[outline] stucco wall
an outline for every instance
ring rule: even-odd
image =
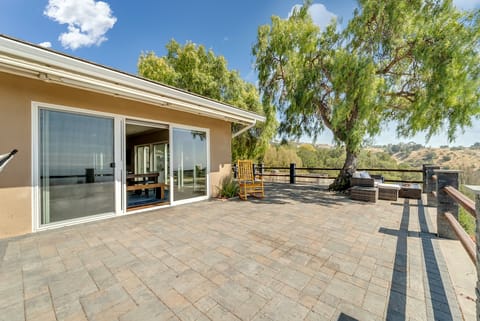
[[[32,161],[31,148],[31,105],[32,101],[59,105],[117,114],[129,117],[142,118],[156,121],[201,127],[210,129],[210,190],[212,194],[216,194],[216,186],[223,175],[229,174],[231,167],[231,140],[230,123],[224,121],[167,109],[147,104],[140,103],[112,96],[99,94],[33,79],[24,78],[0,72],[0,153],[6,153],[16,148],[20,151],[0,174],[0,238],[32,232],[32,215],[31,188],[32,176],[31,165]]]

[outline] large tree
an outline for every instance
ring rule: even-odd
[[[226,59],[222,56],[216,56],[212,50],[206,50],[204,46],[188,42],[182,46],[173,39],[166,45],[167,53],[164,57],[158,57],[154,52],[144,53],[140,55],[138,63],[138,71],[141,76],[179,88],[222,102],[266,116],[267,120],[265,124],[259,124],[233,139],[232,144],[232,159],[255,159],[262,158],[266,148],[275,131],[276,121],[273,110],[269,104],[262,104],[257,88],[252,84],[243,80],[237,71],[228,69]],[[240,129],[239,125],[232,125],[234,131]]]
[[[357,157],[365,139],[377,135],[386,124],[397,123],[397,135],[410,136],[425,130],[427,138],[445,129],[450,140],[454,139],[457,130],[471,125],[472,117],[478,117],[480,110],[479,11],[464,12],[456,9],[450,0],[359,0],[353,17],[343,30],[337,30],[335,21],[323,30],[314,24],[307,11],[312,1],[307,1],[286,20],[273,15],[271,24],[259,27],[257,41],[253,49],[259,74],[259,84],[265,102],[274,104],[281,113],[280,133],[288,137],[299,137],[306,134],[315,138],[326,128],[332,131],[335,140],[345,147],[347,156],[342,170],[330,188],[336,190],[343,190],[349,186],[349,179],[356,166]]]

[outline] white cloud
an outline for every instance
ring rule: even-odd
[[[105,2],[92,0],[49,0],[49,1],[44,11],[44,15],[61,24],[67,24],[68,31],[61,34],[58,38],[64,48],[70,48],[74,50],[82,47],[86,47],[94,45],[99,45],[108,39],[105,36],[106,32],[113,27],[117,20],[112,14],[109,4]]]
[[[477,7],[480,7],[480,0],[453,0],[453,4],[457,7],[461,9],[468,10],[473,9]]]
[[[52,46],[51,42],[47,41],[46,42],[42,42],[38,44],[39,46],[47,48],[51,48]]]
[[[316,3],[311,5],[308,11],[314,23],[318,25],[321,29],[325,29],[333,20],[337,20],[337,15],[327,10],[324,4]],[[293,6],[288,16],[290,17],[293,13],[294,10],[300,9],[302,5],[298,4]]]

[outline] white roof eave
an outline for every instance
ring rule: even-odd
[[[163,107],[225,120],[231,122],[246,124],[252,124],[265,121],[265,117],[260,115],[167,86],[145,79],[58,53],[53,51],[0,36],[0,70],[46,81],[53,82],[97,92],[104,93],[157,105]]]

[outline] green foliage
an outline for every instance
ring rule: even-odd
[[[480,142],[477,142],[473,144],[470,148],[475,149],[480,149]]]
[[[467,233],[467,234],[471,236],[475,236],[475,232],[476,222],[474,217],[473,217],[460,206],[459,207],[459,215],[458,220],[461,225]],[[462,180],[464,180],[468,177],[466,184],[476,185],[480,184],[480,171],[479,171],[476,178],[472,178],[467,176],[464,174]],[[460,186],[460,192],[468,197],[473,200],[475,199],[474,193],[469,190],[462,184]]]
[[[263,161],[266,167],[288,167],[290,163],[296,163],[297,167],[318,168],[339,168],[344,163],[346,156],[345,149],[339,147],[333,148],[316,147],[310,144],[302,144],[297,147],[292,143],[284,145],[272,145],[268,148]],[[396,160],[386,152],[367,150],[363,150],[359,152],[358,163],[358,168],[412,169],[417,169],[420,167],[412,167],[407,164],[398,164]],[[386,172],[382,173],[386,179],[399,180],[421,180],[421,174],[415,173]],[[331,171],[329,175],[335,175]]]
[[[259,85],[265,103],[271,103],[282,113],[280,133],[287,137],[300,137],[305,134],[315,137],[326,128],[331,130],[337,142],[346,147],[347,155],[342,174],[348,176],[349,170],[356,168],[356,159],[366,138],[380,133],[382,123],[394,120],[398,123],[398,134],[408,137],[425,130],[428,138],[446,128],[449,139],[453,139],[457,130],[471,125],[471,117],[478,117],[480,110],[480,72],[479,55],[480,11],[464,12],[458,11],[449,0],[417,0],[359,0],[359,7],[345,29],[340,32],[333,23],[324,30],[320,30],[313,22],[307,11],[312,1],[307,1],[286,20],[273,15],[271,25],[259,26],[257,40],[253,48],[259,77]]]
[[[432,151],[430,151],[426,153],[423,158],[423,161],[429,163],[427,162],[432,162],[436,157],[436,153]]]
[[[226,59],[222,56],[216,56],[212,50],[206,50],[204,46],[188,42],[183,46],[172,39],[166,46],[167,52],[166,56],[158,57],[152,52],[140,54],[138,65],[138,71],[141,76],[189,91],[218,101],[267,116],[267,121],[263,124],[259,124],[245,133],[235,138],[232,142],[232,154],[233,162],[237,159],[257,159],[261,158],[268,144],[275,132],[276,122],[274,111],[269,104],[261,104],[258,91],[255,86],[242,80],[237,71],[228,69]],[[232,130],[237,131],[240,127],[234,124]]]
[[[444,155],[441,160],[443,161],[441,162],[447,162],[451,160],[452,159],[450,155]]]
[[[270,145],[267,149],[263,161],[266,166],[281,167],[289,167],[290,163],[295,163],[299,167],[303,166],[302,160],[297,154],[296,148],[294,145],[286,144],[280,145]]]
[[[304,167],[317,167],[319,162],[319,156],[317,151],[314,146],[313,146],[309,144],[303,144],[298,147],[297,152],[298,153],[296,153],[301,160],[303,168]]]
[[[232,175],[228,175],[230,176],[226,176],[222,179],[221,184],[218,188],[218,196],[222,198],[231,198],[236,196],[239,192],[239,187],[238,183],[234,180]]]
[[[475,219],[461,207],[460,206],[459,213],[459,222],[460,224],[467,233],[467,234],[471,236],[475,236],[475,228],[476,226]]]
[[[410,143],[389,144],[388,145],[384,147],[385,151],[392,155],[392,154],[401,153],[406,157],[413,151],[415,151],[424,148],[424,146],[413,142],[408,142]]]

